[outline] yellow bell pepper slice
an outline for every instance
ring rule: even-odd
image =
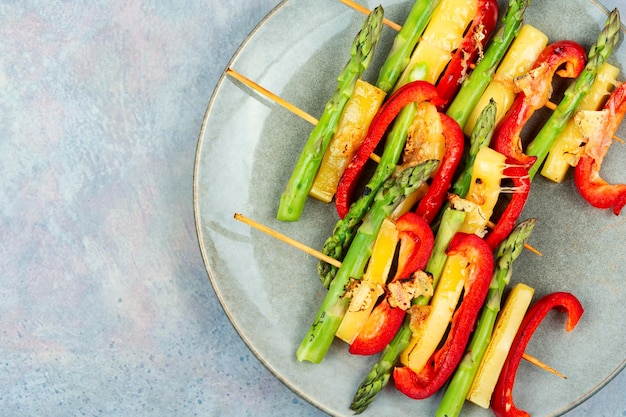
[[[384,289],[393,260],[399,238],[399,235],[394,222],[387,217],[383,222],[374,244],[371,257],[366,271],[360,282],[352,291],[353,295],[347,311],[335,335],[349,344],[353,342],[363,327],[375,305],[378,298],[384,293]]]
[[[460,229],[461,232],[475,234],[480,236],[484,236],[490,218],[497,203],[501,190],[501,179],[502,181],[506,157],[493,149],[484,146],[478,153],[474,162],[470,186],[466,195],[465,200],[475,203],[476,207],[467,211],[467,214],[464,222]]]
[[[418,64],[427,63],[427,76],[423,79],[434,84],[436,82],[450,60],[453,52],[463,40],[464,32],[476,14],[477,1],[473,0],[442,0],[434,11],[421,39],[412,55],[409,63],[395,86],[405,85],[410,79],[411,72]]]

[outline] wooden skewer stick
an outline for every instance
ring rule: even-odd
[[[339,269],[341,266],[341,261],[335,259],[323,253],[286,236],[276,231],[239,213],[235,213],[234,218],[251,226],[265,233],[299,249],[312,256],[318,259],[333,265]]]
[[[231,68],[226,69],[227,74],[264,96],[282,106],[296,115],[304,119],[315,126],[318,122],[318,120],[306,112],[275,94]],[[380,162],[380,156],[372,153],[369,158],[378,163]]]
[[[367,8],[353,1],[349,0],[340,0],[340,2],[355,10],[360,12],[366,15],[369,15],[371,11]],[[386,18],[383,18],[383,23],[396,31],[400,31],[402,28],[402,26],[394,22],[393,22]]]
[[[563,374],[546,364],[542,362],[538,359],[528,354],[524,353],[522,357],[524,359],[530,363],[555,375],[563,379],[567,379],[567,377]]]
[[[543,253],[538,250],[529,244],[525,243],[524,246],[524,248],[534,253],[539,256],[543,256]]]
[[[558,106],[554,103],[550,101],[548,101],[545,103],[545,107],[551,110],[555,110],[557,107]]]
[[[341,262],[297,241],[286,236],[239,213],[235,213],[234,218],[283,242],[295,247],[300,250],[334,266],[338,268],[341,266]]]
[[[328,256],[323,253],[303,244],[243,215],[239,213],[235,213],[234,218],[281,241],[297,248],[309,254],[338,268],[341,266],[341,262]],[[540,368],[556,375],[565,379],[567,378],[561,373],[534,357],[524,353],[523,358],[532,364]]]
[[[227,74],[270,99],[305,120],[314,125],[318,123],[317,119],[290,103],[266,89],[248,78],[230,68],[226,69]]]
[[[551,110],[555,110],[557,106],[556,104],[550,101],[547,101],[545,105],[545,107]],[[617,141],[623,144],[625,141],[617,136],[613,134],[612,139]]]

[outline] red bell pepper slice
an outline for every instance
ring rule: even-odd
[[[512,160],[507,160],[507,165],[503,171],[504,175],[512,180],[513,184],[513,191],[511,199],[502,213],[494,228],[486,235],[485,240],[491,249],[495,250],[512,231],[527,201],[530,190],[531,182],[528,171],[524,166],[515,164]]]
[[[416,271],[424,269],[431,255],[434,244],[434,235],[429,225],[423,218],[412,212],[408,212],[400,217],[396,223],[396,227],[399,233],[400,245],[398,264],[398,268],[393,281],[408,277]],[[389,306],[388,295],[374,308],[362,330],[350,346],[349,352],[358,355],[370,355],[382,351],[396,334],[401,325],[406,312],[400,308]]]
[[[493,136],[493,148],[504,155],[525,165],[529,168],[535,163],[536,157],[524,154],[520,135],[524,126],[537,109],[542,108],[547,102],[552,91],[552,80],[555,73],[563,77],[574,78],[578,76],[586,64],[586,53],[583,47],[574,41],[556,41],[546,47],[536,60],[532,70],[527,74],[519,78],[526,77],[529,86],[516,96],[514,103],[496,129]],[[562,65],[566,66],[559,70]]]
[[[612,141],[612,136],[616,131],[626,112],[626,82],[622,82],[613,92],[603,108],[608,114],[608,122],[605,129],[600,134],[604,136],[598,144],[594,144],[594,150],[585,150],[585,154],[581,157],[575,169],[574,180],[580,194],[594,207],[605,209],[613,207],[614,214],[619,215],[626,202],[626,184],[608,184],[599,174],[602,161]]]
[[[499,10],[497,0],[478,0],[477,12],[459,48],[457,48],[449,63],[440,78],[437,84],[437,90],[441,98],[445,100],[445,104],[439,107],[439,111],[444,111],[446,106],[456,94],[472,64],[475,64],[495,27],[497,23]]]
[[[335,197],[336,203],[336,208],[340,218],[344,218],[348,212],[356,185],[366,163],[384,135],[388,127],[403,107],[413,102],[429,101],[435,105],[439,105],[441,101],[434,86],[429,82],[417,80],[406,84],[397,90],[389,98],[381,107],[372,121],[367,134],[345,171],[339,183]]]
[[[580,302],[574,295],[564,292],[557,292],[547,295],[536,302],[527,312],[520,326],[507,357],[495,388],[490,405],[496,417],[514,417],[531,416],[527,412],[519,409],[515,406],[512,396],[516,373],[527,345],[536,329],[548,312],[554,308],[565,311],[568,316],[565,328],[567,332],[571,331],[577,324],[584,310]]]
[[[448,191],[450,187],[458,166],[463,156],[464,145],[465,143],[463,132],[459,125],[455,120],[443,113],[439,113],[443,128],[443,133],[445,141],[445,148],[444,155],[440,164],[435,173],[429,188],[419,202],[415,212],[424,218],[429,224],[433,221],[446,200]]]
[[[421,217],[412,212],[408,212],[401,216],[396,223],[396,227],[399,233],[400,244],[399,263],[398,269],[393,280],[406,277],[418,270],[424,269],[431,255],[434,244],[434,237],[433,232],[428,223]]]
[[[463,357],[466,345],[474,326],[478,314],[486,297],[492,277],[494,262],[492,251],[484,240],[473,234],[469,234],[453,239],[448,250],[448,254],[463,253],[472,266],[470,275],[461,304],[454,313],[447,338],[442,347],[435,352],[421,371],[416,373],[407,367],[396,367],[393,374],[396,387],[407,396],[414,399],[423,399],[429,397],[442,387],[452,374]]]

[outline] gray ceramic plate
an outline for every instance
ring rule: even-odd
[[[308,202],[301,222],[289,224],[274,220],[278,199],[311,125],[224,75],[210,102],[199,139],[194,190],[195,208],[200,245],[213,286],[225,310],[248,346],[279,379],[308,401],[334,416],[352,415],[348,407],[357,386],[377,358],[351,357],[343,343],[336,341],[320,366],[296,361],[295,350],[312,321],[324,293],[317,277],[315,259],[233,219],[233,213],[240,212],[316,249],[320,247],[336,222],[335,208],[313,201]],[[562,414],[592,395],[625,366],[626,333],[622,321],[626,313],[626,259],[626,217],[590,208],[577,194],[571,180],[556,186],[537,176],[524,217],[538,217],[539,223],[530,243],[545,254],[541,258],[527,251],[517,261],[513,281],[527,283],[536,289],[536,298],[555,290],[575,292],[586,309],[581,323],[571,334],[565,334],[563,317],[551,313],[542,325],[526,351],[567,374],[567,381],[523,363],[519,370],[515,396],[518,405],[537,416]],[[335,0],[291,0],[281,3],[245,41],[229,66],[317,117],[335,87],[335,78],[345,63],[350,44],[364,17]],[[525,20],[546,32],[551,40],[572,39],[589,48],[606,18],[606,11],[590,0],[533,1]],[[422,401],[410,401],[390,386],[381,393],[365,415],[433,416],[440,396]],[[603,176],[612,181],[626,181],[622,163],[626,158],[626,145],[614,144],[603,166]],[[387,17],[401,23],[411,7],[409,1],[389,0],[384,2]],[[365,77],[372,81],[395,33],[385,27],[377,57]],[[610,60],[625,73],[626,49],[623,42]],[[468,404],[463,411],[469,416],[488,416],[492,413]],[[626,137],[624,123],[617,135]]]

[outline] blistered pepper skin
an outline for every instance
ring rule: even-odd
[[[490,405],[496,417],[527,417],[531,415],[523,410],[518,409],[514,403],[512,396],[516,374],[526,348],[534,332],[551,309],[564,310],[567,314],[566,331],[569,332],[575,328],[584,310],[579,300],[572,293],[556,292],[547,295],[536,302],[527,312],[515,338],[504,365],[494,391]]]
[[[491,250],[484,240],[473,234],[465,235],[458,234],[451,243],[448,251],[449,255],[462,252],[472,266],[469,286],[466,286],[466,292],[460,305],[454,314],[448,335],[442,347],[433,354],[424,368],[418,374],[407,367],[396,367],[393,374],[396,388],[404,394],[413,399],[423,399],[429,397],[442,387],[452,374],[463,357],[466,345],[474,326],[477,317],[488,291],[492,276],[494,261],[493,255]]]
[[[370,125],[367,135],[350,162],[339,183],[335,198],[337,212],[340,218],[344,218],[349,209],[357,183],[366,163],[376,148],[391,123],[402,109],[408,104],[428,101],[435,105],[442,104],[434,85],[425,81],[415,81],[406,84],[389,97],[381,107]]]
[[[543,107],[549,99],[552,88],[552,80],[555,73],[563,77],[576,78],[586,65],[586,52],[580,44],[567,40],[555,42],[547,46],[538,57],[531,71],[526,77],[531,77],[532,94],[528,95],[523,91],[519,92],[513,104],[496,129],[492,140],[494,149],[508,157],[529,168],[533,165],[537,158],[525,154],[522,149],[521,132],[524,127],[536,110]]]

